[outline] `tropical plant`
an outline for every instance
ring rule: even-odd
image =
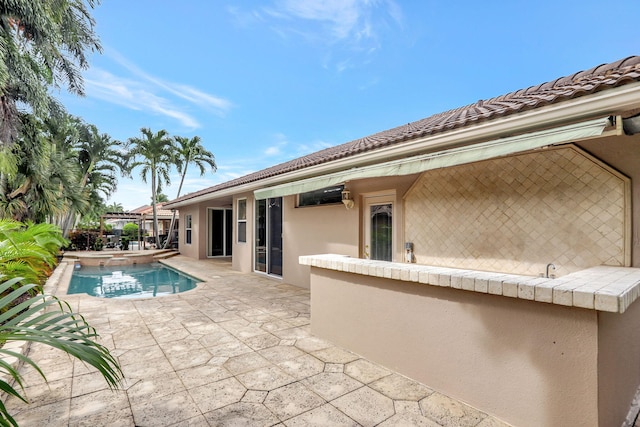
[[[20,284],[23,280],[20,276],[0,282],[0,338],[1,342],[14,341],[23,341],[39,343],[61,350],[94,367],[101,373],[111,389],[117,388],[122,384],[123,374],[119,364],[106,347],[94,340],[99,337],[95,329],[91,327],[81,315],[74,313],[69,305],[53,296],[39,294],[32,296],[39,287],[33,284]],[[0,379],[0,390],[27,403],[27,397],[24,393],[24,381],[19,371],[4,358],[0,358],[0,373],[14,380],[18,387],[3,379]],[[31,366],[46,380],[45,373],[33,360],[22,354],[6,348],[0,348],[0,355],[14,357]],[[0,426],[14,426],[18,425],[2,401],[0,401]]]
[[[168,197],[166,194],[159,192],[158,192],[156,196],[156,202],[159,203],[164,203],[169,201]]]
[[[21,276],[23,284],[31,283],[42,285],[54,267],[57,260],[56,256],[61,246],[68,242],[62,237],[60,230],[56,226],[44,223],[38,224],[28,223],[24,224],[13,220],[0,220],[0,276],[13,277]]]
[[[52,144],[43,122],[32,115],[24,115],[23,122],[18,143],[8,148],[15,160],[12,170],[0,170],[0,217],[11,218],[20,221],[30,220],[37,222],[44,222],[54,217],[63,215],[70,210],[82,211],[88,206],[87,195],[78,181],[77,177],[80,172],[76,156],[61,144]]]
[[[61,350],[96,368],[103,376],[110,387],[115,388],[121,384],[123,375],[117,361],[104,346],[94,341],[98,336],[96,332],[81,315],[74,313],[69,305],[53,296],[48,296],[41,293],[44,278],[54,265],[55,257],[65,240],[57,227],[50,224],[25,224],[10,220],[0,220],[0,342],[15,341],[24,341],[41,343]],[[26,402],[23,379],[18,370],[4,358],[0,357],[0,385],[0,391]],[[31,366],[46,379],[45,375],[39,366],[31,359],[6,347],[1,347],[0,356],[12,356]],[[0,400],[0,426],[18,426],[9,413],[4,403]],[[10,383],[6,378],[12,379],[16,384]]]
[[[108,212],[115,213],[124,212],[124,208],[122,204],[121,203],[113,202],[105,207],[107,213]]]
[[[105,133],[100,133],[94,125],[84,123],[80,119],[68,116],[67,120],[74,122],[78,135],[76,140],[66,146],[78,163],[79,171],[77,178],[78,184],[84,191],[90,203],[88,209],[69,209],[57,222],[60,227],[64,236],[68,235],[69,231],[75,227],[81,216],[89,214],[93,219],[84,222],[91,221],[95,222],[99,220],[103,203],[103,197],[109,197],[117,187],[116,171],[123,171],[124,165],[121,161],[121,154],[119,150],[120,142],[114,140]]]
[[[201,177],[206,173],[206,166],[209,166],[212,172],[216,171],[217,167],[213,153],[207,150],[201,143],[200,137],[196,136],[190,139],[185,137],[176,136],[174,139],[177,143],[176,158],[175,162],[179,173],[181,173],[181,178],[177,193],[176,198],[180,197],[181,192],[189,164],[193,164],[199,168]],[[165,242],[164,249],[168,248],[171,242],[173,231],[175,224],[176,212],[174,209],[170,226],[168,236]]]
[[[72,93],[83,95],[83,82],[80,70],[88,68],[87,52],[101,51],[101,47],[94,31],[95,23],[89,12],[100,0],[0,0],[0,146],[10,144],[16,137],[20,119],[18,112],[18,105],[25,105],[38,116],[43,117],[58,106],[49,93],[50,87],[59,88],[62,84]]]
[[[160,238],[158,233],[157,202],[157,194],[161,192],[164,185],[170,185],[170,170],[175,158],[175,146],[172,138],[170,138],[166,130],[161,130],[155,133],[148,128],[141,128],[142,137],[133,137],[128,139],[126,155],[127,163],[127,172],[130,174],[132,170],[140,167],[140,175],[144,183],[147,183],[147,179],[150,175],[152,192],[152,203],[154,230],[153,230],[156,243],[156,247],[160,247]]]

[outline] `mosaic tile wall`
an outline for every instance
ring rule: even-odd
[[[570,146],[426,172],[417,181],[405,197],[405,239],[414,243],[415,261],[420,264],[435,265],[537,276],[545,271],[547,263],[555,263],[557,276],[597,265],[628,265],[629,252],[630,184],[628,179],[604,166],[575,147]]]

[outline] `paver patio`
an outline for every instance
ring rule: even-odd
[[[21,426],[418,426],[506,426],[502,422],[464,404],[312,335],[310,331],[310,291],[254,274],[243,274],[232,270],[229,262],[214,260],[196,260],[178,256],[164,261],[169,265],[205,280],[197,289],[179,294],[151,299],[102,299],[84,295],[66,295],[66,285],[61,283],[56,293],[83,315],[99,332],[102,341],[119,360],[127,381],[122,390],[111,392],[99,374],[56,350],[32,343],[29,354],[47,375],[48,384],[30,367],[22,366],[30,405],[9,398],[6,404]]]

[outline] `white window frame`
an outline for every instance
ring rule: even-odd
[[[399,224],[398,219],[396,190],[389,190],[363,194],[363,210],[362,233],[363,243],[362,241],[363,258],[370,259],[370,253],[371,235],[370,230],[371,226],[370,211],[370,207],[377,205],[391,204],[392,208],[392,262],[396,261],[397,257],[396,255],[397,241],[399,229],[398,228]]]
[[[247,242],[247,201],[246,197],[241,199],[238,199],[236,204],[237,208],[237,229],[236,233],[237,237],[236,241],[237,243],[246,244]],[[244,236],[244,241],[240,240],[240,224],[244,224],[245,235]],[[244,201],[244,218],[240,218],[240,203]]]
[[[189,215],[185,215],[185,244],[191,245],[192,243],[192,216],[190,213]]]

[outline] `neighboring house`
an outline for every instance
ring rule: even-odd
[[[170,227],[173,211],[164,208],[165,203],[157,203],[156,208],[158,222],[159,236],[166,236]],[[147,232],[149,236],[154,236],[153,208],[149,205],[144,205],[129,212],[142,215],[143,229]],[[178,228],[179,213],[176,213],[176,225],[173,226]]]
[[[640,57],[629,58],[439,114],[283,163],[182,197],[165,204],[165,208],[179,208],[183,217],[179,243],[181,254],[198,259],[220,256],[231,257],[234,270],[263,273],[312,290],[312,328],[315,332],[517,425],[621,425],[640,379],[640,303],[630,305],[639,295],[634,267],[640,267]],[[337,254],[374,261],[343,261],[334,257],[325,262],[314,254]],[[610,277],[628,277],[623,287],[601,271],[611,271]],[[588,281],[579,298],[572,284]],[[450,307],[435,318],[425,317],[441,308]],[[557,282],[534,278],[542,275],[558,277]],[[413,314],[405,307],[425,303]],[[473,334],[490,334],[475,343]],[[462,377],[449,369],[453,360]],[[384,262],[410,262],[404,267]],[[420,266],[443,267],[429,272]],[[614,270],[596,270],[607,265]]]

